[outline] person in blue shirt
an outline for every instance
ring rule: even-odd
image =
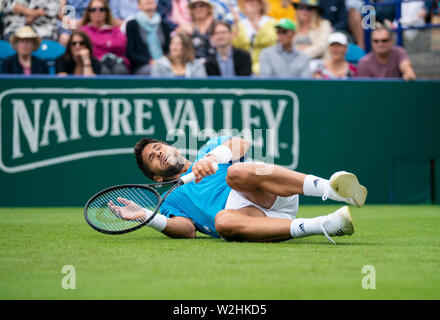
[[[319,196],[324,200],[328,198],[360,207],[365,203],[367,192],[366,188],[360,185],[355,175],[344,171],[337,172],[328,180],[294,171],[277,165],[243,161],[251,144],[241,138],[237,137],[220,136],[211,139],[200,149],[193,163],[183,157],[179,150],[163,141],[145,137],[135,145],[134,152],[138,166],[145,176],[156,182],[175,180],[191,172],[195,174],[196,180],[178,188],[169,195],[160,208],[160,214],[156,215],[148,225],[172,238],[195,238],[198,231],[216,238],[221,238],[228,241],[252,241],[259,242],[280,241],[319,234],[324,235],[334,244],[330,236],[351,235],[354,231],[353,222],[347,205],[330,214],[313,218],[295,218],[298,207],[298,195]],[[146,218],[153,213],[130,201],[118,198],[125,206],[108,205],[116,215],[128,220]]]

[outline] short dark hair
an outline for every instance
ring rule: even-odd
[[[134,148],[134,153],[136,160],[137,164],[139,168],[145,176],[151,180],[153,180],[153,178],[156,174],[153,172],[151,170],[144,162],[142,157],[142,153],[144,149],[148,144],[155,143],[160,143],[165,145],[169,145],[167,143],[157,139],[149,138],[143,138],[138,142],[137,142]]]
[[[215,30],[218,25],[222,25],[226,27],[230,33],[231,31],[232,33],[232,28],[230,24],[224,21],[216,20],[212,23],[212,24],[209,30],[209,34],[212,35],[214,34]]]

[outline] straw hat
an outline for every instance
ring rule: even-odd
[[[210,1],[206,0],[190,0],[188,3],[188,7],[191,8],[191,7],[194,3],[201,2],[205,3],[206,4],[212,8],[213,8],[213,4]]]
[[[16,42],[20,39],[30,39],[34,40],[34,47],[33,51],[36,51],[39,47],[41,43],[41,39],[35,31],[29,26],[23,26],[13,35],[11,37],[10,42],[15,51],[16,49]]]
[[[262,6],[263,8],[263,15],[266,14],[267,14],[269,7],[268,3],[264,0],[258,0]],[[244,15],[245,13],[244,8],[244,4],[245,0],[238,0],[237,3],[238,6],[240,10]]]

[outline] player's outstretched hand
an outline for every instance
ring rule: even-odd
[[[121,203],[125,205],[126,206],[118,206],[113,203],[113,201],[109,201],[108,204],[109,209],[118,217],[119,217],[125,220],[139,220],[145,218],[146,218],[146,213],[142,207],[138,205],[134,202],[124,198],[118,196],[117,200]]]
[[[215,165],[216,161],[215,156],[208,156],[198,161],[193,165],[192,170],[196,178],[195,182],[197,183],[199,182],[205,177],[209,175],[215,174],[216,170],[216,166]]]

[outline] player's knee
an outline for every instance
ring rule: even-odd
[[[216,215],[215,222],[215,226],[216,230],[222,238],[228,241],[241,241],[243,240],[241,236],[244,225],[240,221],[236,214],[232,213],[227,210],[223,210]]]
[[[238,189],[242,186],[245,186],[249,184],[249,173],[247,169],[240,162],[229,167],[227,172],[226,181],[229,186],[234,189]]]

